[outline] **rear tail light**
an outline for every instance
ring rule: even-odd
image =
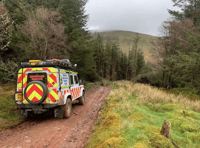
[[[23,98],[23,94],[21,93],[16,93],[15,96],[16,101],[18,101],[22,102]]]

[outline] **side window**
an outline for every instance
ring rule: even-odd
[[[76,76],[74,76],[75,80],[75,83],[78,84],[78,77]]]
[[[73,75],[70,75],[71,86],[72,85],[74,85]]]

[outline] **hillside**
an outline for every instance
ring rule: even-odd
[[[151,86],[140,84],[134,84],[130,82],[126,81],[111,82],[109,85],[114,89],[112,91],[106,99],[101,107],[97,121],[96,121],[94,129],[86,148],[157,148],[173,148],[177,147],[184,148],[199,148],[200,142],[200,100],[192,101],[185,97],[181,95],[176,96],[176,95],[168,93],[157,88]],[[162,125],[165,120],[168,122],[168,126],[169,136],[176,146],[171,143],[169,139],[162,135],[161,132]]]
[[[136,36],[137,33],[135,32],[127,31],[115,30],[117,31],[112,31],[96,32],[92,33],[93,36],[97,36],[98,32],[103,38],[105,42],[108,38],[109,39],[112,41],[117,41],[119,43],[120,47],[121,48],[123,52],[128,53],[129,49],[131,49],[133,45],[133,40]],[[145,61],[153,62],[154,60],[152,56],[151,50],[152,46],[150,42],[153,41],[154,41],[158,38],[156,37],[144,34],[142,34],[138,33],[140,38],[139,45],[139,47],[143,52],[145,56]]]

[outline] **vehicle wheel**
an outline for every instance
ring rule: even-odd
[[[84,91],[83,94],[79,99],[79,104],[84,105],[85,101]]]
[[[63,117],[65,118],[69,118],[71,114],[72,110],[72,102],[70,98],[68,98],[66,103],[63,109]]]

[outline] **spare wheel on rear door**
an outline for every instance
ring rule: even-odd
[[[33,81],[29,83],[28,84],[25,89],[24,92],[25,99],[31,104],[39,104],[43,102],[46,98],[48,93],[48,90],[46,86],[43,82],[39,81]]]

